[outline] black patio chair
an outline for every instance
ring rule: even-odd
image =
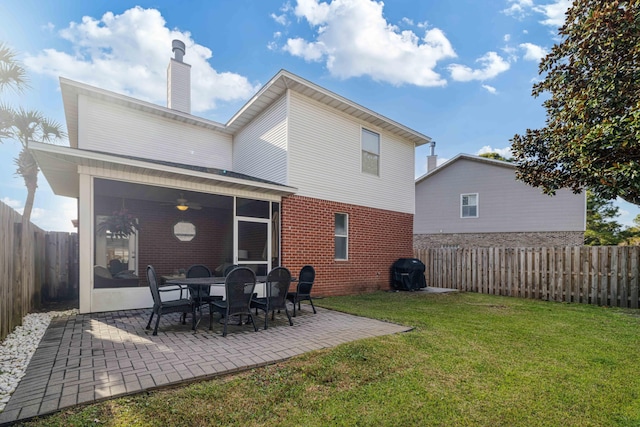
[[[210,310],[210,330],[212,329],[213,323],[213,312],[219,312],[224,318],[223,338],[227,333],[227,328],[229,320],[232,316],[238,316],[239,324],[242,325],[242,315],[247,314],[254,328],[254,332],[258,330],[251,312],[250,305],[253,294],[255,289],[256,281],[255,273],[250,269],[245,267],[237,267],[228,274],[225,279],[225,300],[214,300],[209,304]]]
[[[204,286],[197,286],[191,285],[189,288],[189,295],[195,305],[196,303],[196,309],[200,310],[201,306],[210,304],[211,301],[216,300],[222,300],[222,296],[212,296],[210,293],[212,288]],[[204,265],[200,264],[196,264],[189,267],[186,273],[186,277],[189,278],[211,277],[213,276],[210,269]],[[184,315],[186,318],[186,313]]]
[[[233,270],[238,267],[240,266],[234,264],[227,266],[224,270],[224,277],[225,277]]]
[[[272,320],[274,320],[276,310],[284,309],[291,326],[293,326],[290,314],[287,307],[287,297],[289,288],[291,284],[291,273],[286,267],[276,267],[269,272],[267,276],[265,287],[266,297],[254,297],[251,302],[251,307],[255,309],[257,315],[258,309],[265,311],[264,330],[268,328],[268,315],[271,311]]]
[[[311,293],[315,277],[315,269],[310,265],[304,265],[299,273],[297,290],[293,292],[288,292],[287,299],[293,303],[293,316],[296,317],[296,305],[298,306],[298,310],[301,310],[300,301],[307,300],[310,302],[314,314],[316,314],[316,310],[311,297]]]
[[[151,328],[151,323],[154,315],[157,315],[153,335],[157,335],[158,326],[162,314],[171,313],[182,313],[191,312],[193,319],[192,329],[195,329],[196,321],[196,307],[191,299],[183,298],[169,300],[163,299],[162,294],[166,292],[172,292],[180,290],[180,287],[173,286],[159,287],[155,270],[150,264],[147,268],[147,277],[154,304],[150,318],[146,328],[147,330]],[[184,317],[182,323],[185,323]]]

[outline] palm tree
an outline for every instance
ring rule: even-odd
[[[30,283],[28,269],[24,269],[28,259],[30,220],[36,191],[39,168],[29,149],[29,143],[34,141],[41,142],[52,142],[65,136],[59,124],[43,116],[40,112],[33,110],[26,110],[21,107],[16,109],[0,102],[0,144],[6,140],[17,140],[21,145],[21,150],[14,162],[17,166],[16,173],[23,178],[27,191],[27,195],[22,216],[22,233],[20,241],[20,261],[15,268],[18,285],[15,290],[15,296],[20,299],[24,283]],[[0,41],[0,94],[6,89],[11,89],[19,93],[28,87],[26,70],[22,64],[16,60],[16,53]]]
[[[52,142],[65,136],[59,124],[43,116],[40,112],[33,110],[26,110],[21,107],[15,109],[0,102],[0,143],[7,139],[12,139],[20,142],[22,149],[18,156],[14,161],[17,167],[16,173],[23,178],[27,191],[27,199],[25,203],[23,214],[23,224],[29,223],[34,201],[39,169],[35,160],[29,150],[30,141],[45,142]],[[3,42],[0,42],[0,93],[8,88],[21,93],[28,85],[26,70],[22,64],[16,58],[16,53]]]
[[[16,53],[3,42],[0,42],[0,93],[6,88],[10,88],[19,93],[28,87],[28,83],[26,69],[16,59]]]

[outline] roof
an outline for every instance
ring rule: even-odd
[[[431,138],[379,114],[296,75],[285,70],[281,70],[263,87],[227,122],[227,129],[234,133],[240,130],[278,99],[288,90],[292,90],[351,116],[357,119],[362,120],[386,131],[411,141],[416,145],[421,145],[431,142]]]
[[[170,179],[179,179],[195,183],[201,183],[214,184],[233,189],[239,189],[283,196],[292,194],[296,192],[296,188],[225,170],[188,165],[170,162],[145,159],[134,157],[111,154],[50,144],[31,142],[29,147],[45,177],[51,186],[55,194],[75,198],[79,196],[78,166],[84,166],[104,168],[114,171],[136,173]]]
[[[439,166],[416,179],[415,184],[417,184],[438,173],[460,160],[467,160],[490,165],[514,169],[517,167],[515,163],[493,159],[467,154],[461,153]]]
[[[79,96],[85,96],[177,121],[233,136],[253,120],[290,89],[360,120],[419,145],[431,142],[431,138],[370,110],[285,70],[281,70],[248,101],[225,125],[186,113],[60,77],[60,82],[70,147],[33,143],[29,145],[39,165],[55,193],[63,196],[78,197],[79,189],[78,166],[91,166],[126,172],[132,171],[162,177],[171,177],[196,182],[212,182],[229,187],[249,189],[271,194],[288,195],[297,192],[295,188],[232,172],[155,160],[78,149],[78,126]]]
[[[357,119],[368,123],[412,142],[416,145],[422,145],[431,142],[431,138],[349,100],[298,76],[285,70],[281,70],[265,85],[225,124],[212,121],[155,104],[112,92],[89,85],[60,77],[60,82],[70,147],[78,148],[78,96],[83,95],[175,120],[230,135],[235,134],[254,119],[285,93],[289,89],[336,109]]]
[[[60,83],[68,135],[70,146],[74,148],[78,148],[78,95],[84,95],[93,98],[103,100],[118,105],[122,105],[133,109],[168,118],[181,122],[210,129],[210,130],[230,135],[231,133],[224,124],[205,119],[186,113],[124,95],[119,94],[75,81],[60,77]]]

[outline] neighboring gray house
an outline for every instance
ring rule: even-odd
[[[428,158],[428,172],[415,181],[414,248],[453,246],[489,247],[576,246],[582,245],[586,222],[586,193],[576,194],[569,190],[559,190],[555,196],[544,195],[540,188],[533,187],[515,179],[516,166],[512,163],[465,154],[461,154],[435,168],[436,158],[433,154]]]

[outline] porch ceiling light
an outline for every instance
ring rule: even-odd
[[[185,211],[188,210],[189,207],[186,205],[182,203],[177,205],[176,204],[176,208],[181,211]]]

